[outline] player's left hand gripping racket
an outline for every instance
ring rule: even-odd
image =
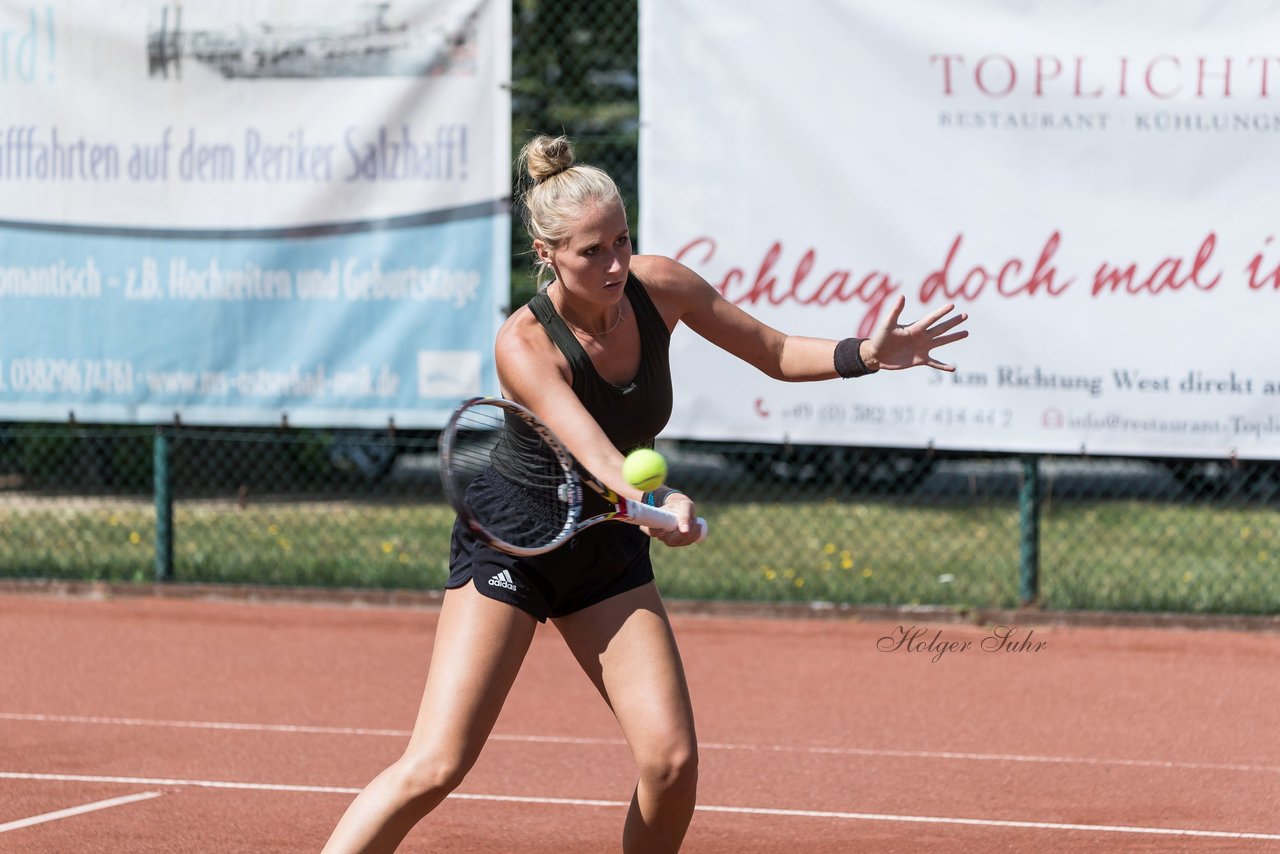
[[[498,550],[521,556],[542,554],[561,546],[581,530],[604,521],[617,520],[661,530],[675,530],[679,520],[675,513],[621,497],[580,465],[551,431],[528,409],[507,399],[481,397],[466,401],[453,413],[440,439],[440,464],[445,496],[471,531]],[[706,521],[698,518],[699,542],[707,535]],[[584,496],[584,484],[597,498]],[[600,511],[584,520],[584,511]]]

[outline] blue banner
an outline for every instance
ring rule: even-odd
[[[0,261],[0,296],[5,334],[0,346],[0,400],[5,415],[14,418],[122,422],[183,420],[205,423],[280,423],[332,425],[438,424],[461,397],[496,393],[491,346],[503,313],[494,296],[506,293],[508,270],[493,263],[495,255],[505,258],[509,217],[502,211],[459,221],[303,237],[223,237],[214,239],[168,236],[83,234],[3,229],[4,257]]]

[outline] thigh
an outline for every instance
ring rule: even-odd
[[[553,620],[576,659],[613,710],[632,749],[646,748],[695,750],[696,741],[692,709],[685,674],[669,619],[655,585],[651,582],[573,614]]]
[[[537,625],[535,618],[513,606],[481,596],[470,583],[446,592],[437,628],[425,690],[410,744],[410,751],[428,749],[451,754],[468,764],[474,761],[489,734],[523,662]]]

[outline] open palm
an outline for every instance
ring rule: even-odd
[[[871,359],[866,359],[868,367],[898,370],[924,365],[943,371],[954,372],[955,366],[936,360],[931,353],[935,349],[968,337],[968,330],[950,331],[969,318],[966,312],[947,317],[955,308],[954,303],[942,306],[924,318],[909,325],[900,325],[899,320],[905,305],[905,297],[900,296],[883,323],[877,328],[868,341]]]

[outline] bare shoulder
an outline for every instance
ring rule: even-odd
[[[495,340],[495,359],[500,381],[505,391],[519,395],[519,390],[525,383],[543,381],[551,375],[568,377],[568,363],[550,340],[540,322],[527,305],[512,313],[500,328]]]
[[[772,376],[778,374],[770,365],[776,361],[786,336],[768,326],[725,298],[719,290],[689,268],[672,259],[659,256],[638,256],[632,259],[632,268],[650,292],[669,329],[674,330],[677,323],[681,323],[713,344],[764,370]]]
[[[698,275],[684,265],[667,256],[655,255],[636,255],[631,260],[631,269],[649,288],[665,289],[687,287],[704,281]]]
[[[636,255],[631,260],[631,271],[641,280],[670,327],[691,313],[707,305],[717,292],[699,275],[681,263],[665,256],[655,255]]]

